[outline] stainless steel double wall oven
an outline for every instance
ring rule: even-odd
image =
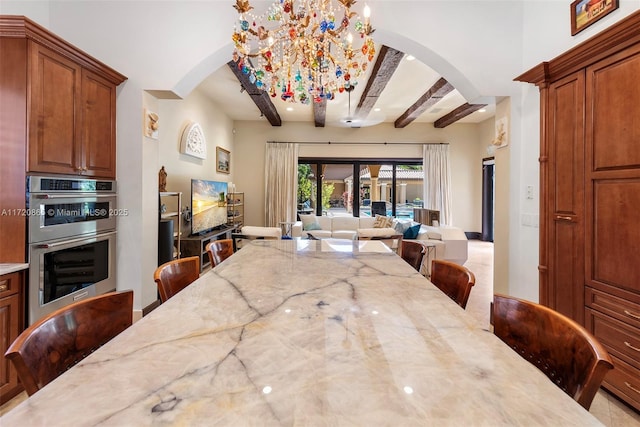
[[[41,176],[28,176],[27,183],[29,261],[28,314],[28,324],[57,309],[77,300],[111,291],[116,289],[115,272],[117,199],[115,181],[94,179]]]

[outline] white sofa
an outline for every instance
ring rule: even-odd
[[[310,235],[317,239],[332,238],[336,238],[354,240],[358,238],[358,229],[370,229],[374,228],[375,217],[363,217],[361,218],[349,216],[328,216],[300,215],[302,220],[295,223],[292,228],[292,237],[296,237],[309,238]],[[313,222],[317,223],[320,228],[311,230],[305,226]],[[389,229],[387,234],[394,234],[395,230]]]
[[[441,241],[444,245],[444,251],[441,257],[436,256],[437,259],[444,259],[462,265],[468,260],[468,240],[463,230],[457,227],[443,226],[437,227],[422,225],[418,239],[424,233],[426,233],[430,241],[436,240]]]
[[[309,234],[318,239],[327,238],[340,238],[353,240],[358,238],[359,233],[365,233],[369,236],[373,234],[384,235],[393,234],[397,232],[395,228],[389,229],[374,229],[375,217],[325,216],[301,215],[302,221],[297,221],[292,227],[292,237],[309,238]],[[468,253],[468,241],[465,234],[460,228],[444,226],[437,227],[422,225],[416,239],[433,245],[435,250],[432,259],[442,259],[451,261],[462,265],[467,261]],[[321,228],[316,230],[304,230],[304,223],[316,222]],[[399,220],[402,222],[407,220]]]

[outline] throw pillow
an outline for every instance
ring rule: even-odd
[[[321,227],[319,223],[318,222],[314,222],[303,226],[304,230],[306,231],[317,230],[321,230]]]
[[[408,227],[406,231],[403,234],[403,238],[406,239],[416,239],[419,233],[421,225],[419,222],[418,224]]]
[[[393,224],[393,217],[388,217],[376,214],[375,217],[375,221],[373,227],[376,228],[391,228]]]
[[[304,231],[305,230],[307,230],[307,226],[312,223],[318,223],[317,219],[315,215],[299,215],[300,219],[302,223]]]

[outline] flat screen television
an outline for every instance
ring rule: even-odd
[[[227,201],[228,182],[191,179],[191,208],[192,212],[191,225],[191,234],[194,235],[204,234],[214,230],[224,228],[227,222]]]

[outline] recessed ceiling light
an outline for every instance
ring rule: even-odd
[[[407,55],[406,58],[406,60],[411,61],[415,60],[415,57],[412,55]]]
[[[477,110],[482,113],[487,111],[485,110],[487,109],[484,108]]]
[[[286,110],[289,111],[293,111],[294,110],[293,107],[287,107]]]
[[[377,112],[381,111],[381,109],[379,108],[375,108],[374,111]]]

